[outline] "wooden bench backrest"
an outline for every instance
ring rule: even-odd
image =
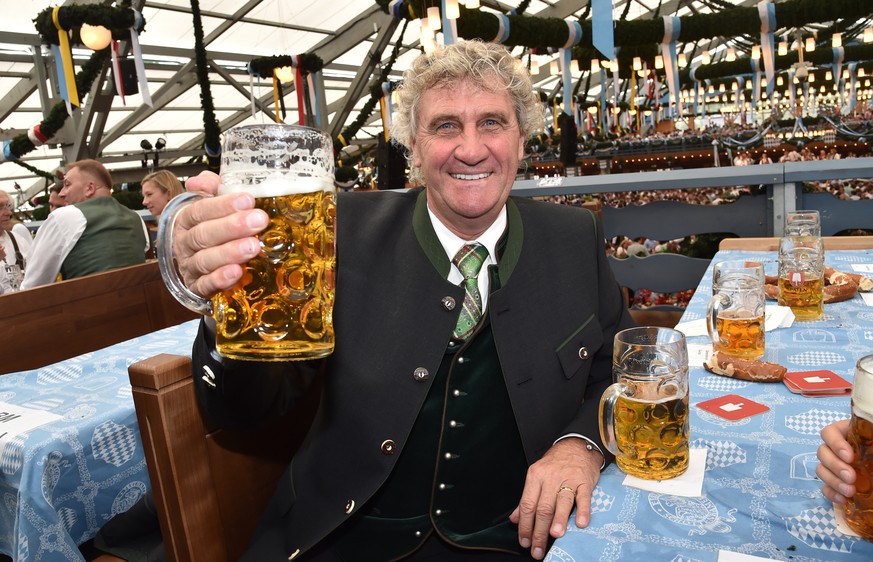
[[[3,317],[0,328],[0,374],[37,368],[123,341],[195,318],[196,314],[183,307],[168,292],[160,276],[157,261],[141,264],[0,296],[0,307]]]
[[[190,358],[175,355],[161,354],[129,366],[129,373],[138,421],[167,557],[172,562],[229,562],[237,560],[246,548],[278,481],[307,432],[317,404],[318,388],[314,389],[302,407],[287,416],[254,431],[239,432],[209,429],[200,415],[194,391]]]

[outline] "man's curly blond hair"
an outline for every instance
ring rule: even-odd
[[[394,141],[404,146],[410,170],[410,183],[423,184],[423,178],[419,169],[411,164],[412,146],[418,126],[418,114],[422,96],[430,89],[450,86],[466,80],[479,89],[496,92],[505,90],[511,98],[521,133],[526,140],[543,127],[543,115],[529,75],[521,62],[513,57],[503,46],[478,40],[469,40],[458,42],[417,57],[404,75],[403,81],[397,92],[397,101],[390,131]]]

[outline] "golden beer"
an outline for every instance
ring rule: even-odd
[[[819,276],[813,277],[808,274],[802,274],[795,272],[790,272],[779,276],[779,292],[778,305],[789,306],[798,321],[807,321],[820,319],[823,315],[823,294],[824,284],[823,277]]]
[[[765,334],[764,323],[765,319],[763,314],[753,317],[747,312],[739,310],[726,310],[717,315],[716,324],[717,341],[713,342],[714,351],[733,356],[750,359],[756,359],[762,357],[765,352]]]
[[[844,510],[846,522],[853,530],[866,539],[873,540],[873,369],[873,355],[859,359],[856,369],[852,394],[852,414],[847,438],[853,450],[853,460],[851,464],[856,473],[856,494],[847,500]]]
[[[627,396],[618,396],[615,408],[615,436],[617,445],[622,454],[616,457],[617,464],[627,474],[641,478],[661,480],[679,476],[687,470],[689,458],[689,433],[688,410],[689,402],[687,394],[680,398],[673,398],[655,402],[639,401]]]
[[[301,185],[299,180],[288,180],[292,190],[302,192],[272,197],[260,196],[272,190],[244,188],[254,192],[257,206],[268,214],[270,221],[266,229],[259,234],[261,253],[245,264],[243,278],[232,288],[213,297],[213,306],[217,327],[216,341],[217,349],[222,356],[238,359],[273,361],[320,358],[330,354],[334,346],[332,311],[335,294],[336,263],[334,237],[335,199],[332,188],[310,178]]]

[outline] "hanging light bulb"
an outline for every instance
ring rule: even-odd
[[[841,33],[838,32],[833,34],[832,39],[832,47],[834,48],[838,48],[842,46],[842,42]]]
[[[830,71],[826,71],[825,78],[826,81],[831,81],[833,78],[832,72]]]
[[[570,62],[570,69],[571,75],[576,75],[580,74],[579,64],[578,60],[574,59],[573,58]]]
[[[731,47],[727,49],[725,60],[728,62],[732,62],[736,61],[736,53],[734,48],[732,47]]]
[[[778,54],[779,56],[783,56],[787,55],[788,49],[788,43],[784,41],[778,43]]]
[[[784,81],[782,76],[778,76],[777,78],[776,85],[778,86],[782,86],[784,85]]]
[[[530,63],[530,71],[529,71],[531,75],[537,75],[539,72],[539,65],[537,61],[535,60],[531,60]]]
[[[451,20],[457,20],[459,17],[459,11],[458,0],[445,0],[445,13],[446,19]]]
[[[809,74],[807,79],[810,84],[811,84],[815,82],[815,78],[814,74]]]
[[[805,42],[805,51],[808,52],[813,52],[815,49],[815,39],[812,37],[808,37]]]
[[[711,54],[707,51],[706,51],[702,53],[701,61],[703,65],[709,65],[711,61]]]
[[[560,73],[559,65],[557,60],[554,60],[550,62],[549,66],[549,70],[551,75],[556,75]]]
[[[429,28],[434,31],[441,29],[441,24],[440,11],[439,7],[429,7],[427,10],[427,16]]]
[[[478,9],[480,6],[480,1],[478,0],[466,0],[466,4],[465,5],[467,9]]]
[[[869,27],[864,29],[863,36],[863,40],[866,44],[867,43],[873,42],[873,27]]]
[[[857,76],[860,78],[862,78],[867,75],[866,74],[865,70],[862,68],[858,68],[857,72]]]
[[[601,71],[600,70],[600,63],[599,59],[595,58],[593,60],[592,58],[590,65],[591,71],[592,73]]]
[[[756,45],[752,47],[751,54],[751,59],[755,60],[759,60],[761,57],[761,53],[760,46]]]
[[[724,93],[726,90],[724,82],[719,85],[719,91],[720,93]]]
[[[637,56],[633,58],[633,63],[632,61],[633,69],[634,71],[638,71],[642,69],[642,63],[641,58]]]
[[[101,25],[92,25],[85,23],[80,27],[80,37],[84,45],[89,48],[96,51],[102,50],[108,46],[112,39],[110,30]]]
[[[687,58],[685,54],[686,53],[680,53],[677,58],[678,64],[679,66],[683,68],[687,66]]]
[[[292,66],[283,66],[275,69],[275,73],[276,77],[280,82],[285,83],[293,81],[295,72]]]
[[[664,67],[663,58],[660,54],[655,57],[655,69],[663,69]]]

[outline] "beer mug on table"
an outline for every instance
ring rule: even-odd
[[[789,237],[794,236],[804,236],[821,237],[821,224],[819,211],[815,210],[795,210],[786,213],[784,235]]]
[[[860,358],[856,365],[851,404],[852,412],[849,432],[847,438],[853,450],[853,460],[851,464],[856,473],[856,494],[847,500],[844,509],[846,522],[853,530],[866,539],[873,540],[873,432],[873,431],[873,354]]]
[[[812,236],[781,237],[778,258],[778,286],[779,290],[778,305],[789,306],[798,321],[807,321],[820,319],[823,315],[824,267],[824,250],[821,238]]]
[[[335,185],[332,141],[327,134],[312,128],[281,124],[238,126],[223,133],[219,194],[247,192],[255,197],[257,206],[269,215],[269,225],[258,235],[261,252],[244,265],[243,277],[235,286],[207,300],[193,293],[181,282],[172,257],[172,232],[176,214],[181,207],[205,195],[186,192],[172,200],[161,216],[158,233],[157,254],[162,276],[173,296],[192,310],[213,316],[216,322],[216,347],[221,356],[244,360],[275,361],[321,358],[332,353],[334,345],[332,313],[335,294]]]
[[[613,358],[613,377],[615,381],[604,393],[601,399],[599,416],[601,437],[607,449],[615,455],[617,465],[627,474],[644,479],[661,480],[679,476],[687,470],[689,459],[689,418],[688,357],[685,337],[680,331],[661,327],[636,327],[624,330],[615,335]]]
[[[707,324],[714,351],[724,354],[749,359],[758,359],[765,354],[765,308],[766,304],[764,270],[762,263],[732,260],[717,263],[713,267],[713,295],[710,300],[707,311]]]

